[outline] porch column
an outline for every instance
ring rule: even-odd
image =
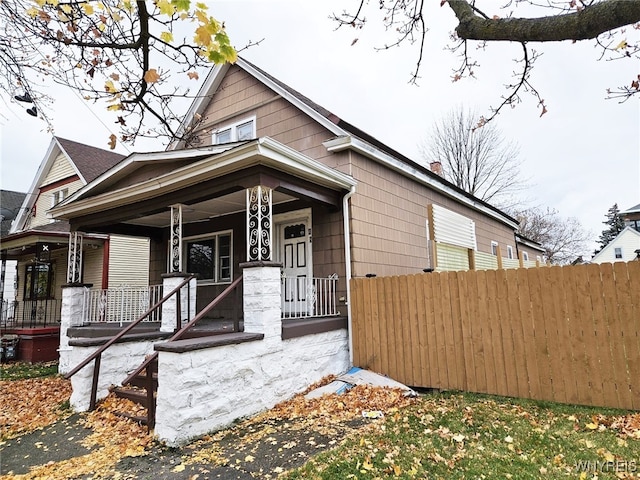
[[[269,343],[274,348],[281,348],[282,320],[281,291],[281,264],[276,262],[258,261],[239,264],[243,271],[243,303],[244,331],[250,333],[264,333],[264,341]]]
[[[72,365],[71,352],[73,348],[69,346],[69,339],[67,332],[70,327],[79,326],[83,325],[85,318],[85,293],[93,284],[85,284],[75,283],[62,286],[62,298],[61,313],[59,355],[59,363],[58,372],[63,375],[72,369],[76,365]]]
[[[69,239],[67,273],[67,284],[72,285],[81,283],[82,275],[82,253],[83,233],[75,231],[77,232],[70,232]]]
[[[180,327],[196,316],[196,296],[197,282],[195,278],[186,285],[180,289],[179,295],[180,299],[177,301],[176,294],[162,304],[162,316],[160,330],[162,332],[173,332],[177,329],[178,308],[180,308]],[[163,276],[163,295],[167,294],[174,289],[187,278],[190,274],[180,273],[170,273]]]
[[[272,189],[264,186],[256,186],[247,190],[246,210],[247,212],[247,262],[266,261],[272,261]]]
[[[170,257],[170,273],[174,274],[183,272],[182,257],[182,205],[179,204],[171,206]]]

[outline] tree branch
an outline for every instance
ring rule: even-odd
[[[606,0],[590,5],[582,10],[567,14],[534,18],[495,18],[489,19],[476,15],[472,7],[467,0],[448,0],[448,4],[458,19],[459,24],[456,29],[457,35],[461,38],[467,40],[534,42],[551,42],[567,40],[577,40],[594,39],[601,34],[633,23],[640,22],[640,0]]]

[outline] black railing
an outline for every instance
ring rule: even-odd
[[[0,324],[3,329],[8,328],[30,328],[59,326],[61,318],[61,300],[57,299],[41,299],[39,300],[7,301],[3,301],[2,308],[0,315]]]

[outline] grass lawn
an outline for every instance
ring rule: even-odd
[[[564,478],[594,479],[615,478],[640,478],[640,414],[623,411],[556,404],[481,395],[443,392],[426,394],[414,405],[405,409],[387,413],[384,419],[376,420],[356,437],[348,440],[339,447],[313,458],[301,468],[286,475],[286,479],[366,479],[389,478],[452,479],[511,479]]]
[[[58,363],[56,362],[39,363],[33,364],[18,362],[11,362],[9,363],[0,364],[0,380],[20,380],[32,378],[46,377],[56,375],[58,371]]]

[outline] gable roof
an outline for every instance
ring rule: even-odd
[[[53,136],[48,148],[29,189],[22,203],[18,216],[10,229],[10,233],[14,233],[22,229],[28,214],[37,200],[40,187],[42,183],[46,178],[52,166],[58,157],[62,153],[66,156],[77,175],[85,185],[107,170],[119,163],[124,157],[123,155],[62,138]]]
[[[123,155],[77,142],[57,137],[53,137],[66,155],[74,164],[85,184],[90,182],[125,158]]]
[[[26,196],[26,193],[7,190],[0,190],[0,236],[3,237],[8,234],[13,220],[18,217],[20,208]]]
[[[499,221],[515,229],[518,225],[517,220],[490,204],[472,195],[433,172],[423,165],[410,159],[316,103],[292,88],[243,58],[239,57],[235,64],[240,68],[274,91],[335,135],[335,137],[323,143],[329,152],[336,152],[347,149],[351,149],[404,175]],[[230,67],[230,63],[213,66],[178,130],[178,136],[189,129],[194,119],[203,114]],[[167,148],[173,150],[183,147],[184,142],[175,142]]]
[[[596,254],[592,257],[591,261],[596,262],[600,257],[604,257],[607,252],[616,247],[619,246],[621,241],[623,241],[624,237],[632,237],[636,236],[640,246],[640,233],[632,227],[628,226],[619,232],[617,236],[613,239],[604,247]]]

